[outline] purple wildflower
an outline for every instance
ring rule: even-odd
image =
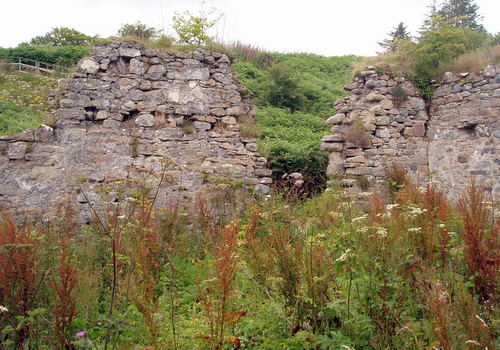
[[[85,338],[87,335],[88,334],[84,331],[79,331],[81,332],[77,332],[76,335],[77,338]]]

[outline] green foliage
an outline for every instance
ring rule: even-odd
[[[149,27],[145,24],[139,21],[135,22],[137,23],[132,24],[128,23],[123,25],[118,31],[118,36],[123,37],[130,37],[135,38],[141,41],[147,41],[152,40],[158,37],[160,32],[159,30],[153,27]]]
[[[207,32],[217,23],[221,16],[215,16],[216,9],[213,8],[207,11],[201,10],[194,14],[189,11],[185,11],[184,13],[176,13],[173,19],[173,27],[177,34],[181,43],[192,45],[199,45],[206,44],[214,40]]]
[[[29,45],[49,46],[84,46],[92,44],[96,37],[92,37],[85,34],[74,29],[69,28],[65,27],[58,27],[54,28],[43,36],[37,36],[31,39]]]
[[[399,47],[398,43],[401,39],[402,40],[410,39],[410,36],[408,32],[406,27],[403,22],[400,22],[397,27],[395,27],[393,31],[388,34],[390,37],[389,39],[385,39],[384,41],[379,43],[380,46],[386,50],[384,51],[393,52],[397,51]]]
[[[384,70],[391,71],[396,74],[409,74],[423,80],[440,79],[440,75],[446,71],[472,71],[482,69],[486,63],[494,63],[498,60],[495,54],[498,36],[486,32],[480,23],[481,17],[478,12],[479,8],[472,0],[447,0],[439,8],[434,2],[431,11],[421,28],[420,36],[414,41],[407,37],[385,40],[381,45],[391,45],[392,49],[377,57],[364,60],[361,66],[365,69],[367,65],[384,66]],[[404,28],[397,28],[389,34],[395,37],[399,32],[404,33]],[[429,95],[429,90],[422,92]]]
[[[233,64],[233,70],[240,81],[252,94],[254,102],[259,106],[256,118],[262,129],[262,138],[259,144],[259,151],[270,159],[270,165],[274,171],[275,180],[279,180],[284,173],[301,172],[315,191],[323,187],[326,181],[325,172],[328,158],[319,151],[320,140],[327,132],[326,118],[333,114],[332,101],[345,96],[346,92],[342,87],[351,79],[350,66],[358,59],[354,56],[332,57],[324,57],[312,54],[288,54],[264,53],[255,48],[239,44],[234,45],[241,60]]]
[[[262,128],[262,136],[264,145],[260,144],[260,148],[267,149],[267,155],[270,168],[273,169],[273,176],[277,181],[284,173],[301,172],[312,183],[320,187],[325,183],[326,179],[325,171],[327,164],[327,157],[319,151],[319,141],[323,135],[327,132],[328,128],[323,118],[315,115],[301,112],[296,112],[291,114],[286,110],[272,107],[258,108],[256,118]]]
[[[423,76],[423,77],[414,76],[411,79],[415,85],[420,91],[422,95],[422,96],[425,100],[429,101],[432,99],[434,92],[435,87],[434,89],[433,83],[431,78]]]
[[[493,39],[491,35],[483,31],[478,31],[459,26],[455,26],[453,21],[447,21],[441,17],[437,16],[432,18],[427,30],[423,31],[419,39],[418,43],[407,48],[401,55],[406,55],[412,58],[412,70],[417,76],[429,78],[437,76],[442,70],[441,66],[446,66],[455,61],[459,57],[467,52],[475,51],[492,45]]]
[[[482,17],[479,13],[479,6],[472,0],[446,0],[441,6],[437,13],[440,16],[457,27],[461,27],[476,30],[484,31],[484,27],[481,23]]]
[[[304,201],[291,204],[276,196],[257,202],[240,195],[208,199],[200,197],[194,212],[181,207],[154,207],[146,200],[147,190],[135,191],[128,182],[126,191],[136,192],[136,197],[126,197],[121,210],[100,218],[102,225],[75,226],[71,210],[41,229],[19,227],[5,215],[0,218],[0,290],[0,342],[5,349],[28,348],[55,349],[54,315],[44,310],[53,310],[56,302],[53,283],[42,272],[64,271],[64,259],[59,259],[62,235],[72,241],[71,263],[76,270],[76,316],[63,340],[67,347],[102,349],[213,349],[235,348],[260,350],[267,349],[426,349],[430,346],[443,349],[466,349],[467,343],[494,350],[498,299],[494,295],[498,260],[498,233],[482,189],[472,184],[456,209],[430,182],[418,188],[408,183],[403,170],[396,169],[390,175],[395,183],[392,202],[385,202],[380,195],[373,195],[364,200],[333,187],[327,192]],[[5,286],[15,287],[30,277],[29,308],[23,311],[17,304],[26,298],[23,293],[13,294]],[[111,302],[113,317],[106,315]],[[70,279],[61,273],[61,284]],[[110,267],[116,254],[115,271]],[[31,276],[34,265],[39,273]]]
[[[313,54],[298,53],[296,54],[272,54],[273,62],[285,65],[290,67],[291,76],[297,79],[298,86],[296,91],[304,97],[299,109],[304,112],[317,114],[326,118],[333,113],[332,102],[337,99],[345,96],[346,92],[342,87],[352,79],[351,67],[353,63],[360,59],[355,56],[325,57]]]
[[[13,135],[21,132],[29,128],[37,127],[41,122],[41,116],[35,113],[30,112],[11,103],[4,101],[0,100],[0,135]]]
[[[280,108],[286,108],[293,112],[301,108],[305,97],[299,92],[298,85],[298,78],[291,75],[291,69],[286,65],[277,63],[271,66],[268,71],[270,83],[271,83],[267,90],[265,99],[272,106]]]
[[[26,129],[35,127],[39,125],[43,116],[48,110],[48,96],[51,89],[55,87],[56,81],[54,78],[27,74],[21,74],[6,71],[0,73],[0,135],[12,135],[20,132]]]
[[[402,105],[402,103],[406,101],[408,97],[407,91],[405,89],[402,85],[403,84],[398,84],[393,88],[391,93],[393,97],[393,101],[395,106],[398,107]]]
[[[23,44],[13,48],[0,48],[0,57],[5,57],[8,61],[13,60],[16,56],[52,64],[56,64],[64,66],[70,66],[76,64],[79,60],[90,52],[90,48],[87,46],[34,46]]]
[[[239,81],[253,94],[254,98],[254,102],[261,105],[266,103],[264,98],[266,91],[265,83],[267,83],[267,76],[264,70],[257,68],[257,66],[250,62],[246,61],[238,61],[232,65],[233,72],[237,76]]]
[[[424,32],[412,54],[414,58],[414,70],[416,74],[420,76],[431,77],[435,75],[441,62],[446,62],[455,59],[462,54],[466,52],[468,43],[465,29],[455,27],[437,18],[435,20],[436,28]]]

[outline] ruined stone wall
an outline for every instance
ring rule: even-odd
[[[240,126],[253,122],[255,113],[245,95],[245,91],[232,74],[230,61],[227,55],[200,50],[172,54],[164,51],[146,49],[138,44],[112,42],[94,48],[91,56],[81,60],[75,73],[69,79],[61,79],[53,103],[56,120],[53,128],[43,125],[38,130],[28,130],[17,137],[0,137],[0,208],[31,215],[47,212],[49,208],[67,198],[81,212],[80,221],[88,221],[89,211],[86,201],[115,202],[123,200],[135,182],[147,182],[152,188],[159,183],[160,173],[166,172],[168,185],[160,191],[160,202],[191,199],[200,190],[210,191],[212,185],[219,183],[232,184],[265,194],[269,189],[271,171],[266,168],[266,160],[257,153],[256,138],[241,136]],[[78,192],[85,185],[85,196]]]
[[[481,183],[486,184],[486,188],[492,188],[496,194],[500,194],[500,66],[489,65],[482,73],[465,73],[457,74],[447,73],[443,82],[437,87],[433,98],[430,112],[432,117],[428,128],[429,148],[429,169],[440,183],[444,184],[444,188],[455,197],[462,192],[472,175]]]
[[[437,85],[433,98],[426,103],[419,91],[412,83],[404,78],[392,78],[373,67],[356,75],[352,84],[345,87],[351,95],[334,103],[338,114],[326,120],[331,126],[331,135],[323,137],[321,149],[329,154],[328,174],[341,176],[344,186],[361,188],[372,187],[383,188],[393,165],[404,166],[414,181],[427,181],[430,175],[441,184],[451,198],[457,198],[473,174],[480,183],[487,183],[496,194],[500,191],[499,153],[500,123],[500,67],[491,65],[482,72],[476,73],[445,74],[445,80]]]

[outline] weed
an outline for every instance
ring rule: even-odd
[[[40,285],[44,278],[45,274],[40,268],[40,241],[35,238],[27,227],[18,230],[15,223],[10,217],[5,214],[1,214],[0,219],[0,303],[8,308],[10,314],[16,317],[27,318],[34,304]],[[23,348],[29,337],[30,333],[30,323],[26,322],[21,322],[13,328],[13,339],[9,339],[19,348]]]
[[[199,290],[201,300],[209,323],[210,335],[204,338],[213,350],[223,349],[226,342],[239,343],[239,339],[226,339],[227,326],[238,323],[246,313],[245,311],[231,311],[235,290],[234,290],[238,259],[236,247],[236,239],[238,232],[237,223],[232,223],[218,231],[214,231],[207,237],[208,243],[214,259],[214,270],[210,280],[205,281],[204,285]]]
[[[181,129],[183,133],[188,134],[193,134],[195,131],[195,129],[192,123],[188,122],[186,122],[182,125]]]
[[[139,155],[139,143],[140,137],[138,136],[132,136],[132,140],[130,144],[131,146],[132,156],[133,158],[137,158]]]
[[[362,120],[357,120],[352,124],[348,126],[345,132],[345,138],[346,142],[349,142],[353,144],[358,147],[367,148],[371,147],[371,137],[367,130],[365,129],[364,124]]]
[[[474,279],[475,289],[479,296],[480,302],[484,304],[497,300],[496,286],[497,284],[496,280],[498,268],[500,261],[500,251],[498,243],[498,234],[499,224],[494,222],[492,227],[490,217],[492,215],[491,211],[488,207],[487,202],[493,200],[486,197],[483,187],[477,185],[473,177],[469,186],[468,186],[466,194],[460,198],[458,208],[463,220],[463,230],[461,234],[465,244],[465,259],[468,266],[468,275]]]
[[[61,247],[61,251],[58,281],[53,274],[51,286],[54,290],[57,297],[57,301],[54,308],[55,334],[57,348],[63,350],[72,345],[69,342],[72,321],[75,315],[76,299],[75,293],[76,285],[77,271],[71,259],[71,252],[70,239],[64,236],[60,238],[59,246]]]
[[[262,131],[259,125],[255,123],[251,124],[244,124],[240,125],[240,131],[241,137],[256,138],[260,137],[262,133]]]
[[[408,96],[406,90],[401,84],[397,84],[392,90],[393,101],[395,106],[399,107],[407,100]]]
[[[449,333],[450,323],[450,306],[451,302],[449,293],[442,283],[438,282],[430,284],[427,293],[429,298],[430,310],[433,317],[435,325],[434,330],[435,335],[444,350],[451,350],[452,346]]]
[[[408,178],[406,169],[402,166],[398,164],[394,163],[386,170],[386,174],[387,187],[392,195],[393,195],[403,188],[404,186],[410,183]]]
[[[357,176],[356,178],[356,182],[359,187],[362,191],[367,191],[370,187],[370,182],[367,176]]]

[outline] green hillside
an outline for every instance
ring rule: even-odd
[[[32,128],[37,126],[41,123],[42,117],[48,113],[49,96],[50,90],[54,88],[56,84],[56,79],[49,77],[25,73],[21,73],[6,69],[0,70],[0,135],[12,135],[20,132],[28,128]]]
[[[327,163],[327,157],[319,151],[320,138],[329,132],[325,120],[334,113],[333,101],[346,95],[343,86],[352,80],[352,65],[360,59],[354,56],[328,57],[303,53],[284,54],[276,53],[264,53],[247,47],[248,52],[244,55],[239,55],[240,59],[233,65],[233,69],[240,82],[250,90],[257,108],[256,119],[262,131],[259,151],[268,158],[276,180],[285,173],[300,172],[307,178],[308,190],[314,192],[322,188],[326,182],[325,171]]]

